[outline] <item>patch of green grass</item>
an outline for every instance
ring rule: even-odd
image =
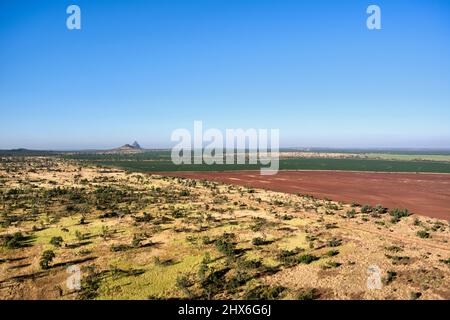
[[[279,242],[280,249],[290,250],[294,250],[297,248],[307,247],[308,245],[307,238],[306,240],[306,235],[303,233],[298,232],[293,236],[291,236],[280,241]]]
[[[126,270],[132,267],[138,268],[142,268],[145,272],[141,275],[129,277],[123,277],[116,279],[108,278],[101,282],[98,299],[147,299],[148,297],[171,298],[180,298],[184,297],[183,293],[177,286],[177,278],[182,275],[189,273],[197,269],[203,259],[203,255],[199,254],[197,255],[187,255],[174,263],[166,266],[157,265],[153,264],[140,266],[136,265],[129,261],[122,261],[116,264],[121,268]]]

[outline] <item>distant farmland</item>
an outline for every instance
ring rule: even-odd
[[[400,160],[366,159],[354,159],[314,158],[291,158],[289,159],[280,159],[280,170],[329,170],[352,171],[381,172],[415,172],[438,173],[450,173],[450,162],[428,161]],[[150,155],[146,154],[129,156],[120,156],[82,155],[71,157],[79,160],[83,160],[103,166],[120,168],[132,171],[145,172],[198,171],[224,171],[247,170],[259,170],[261,166],[248,164],[238,165],[208,165],[204,164],[196,165],[176,165],[172,163],[168,154],[159,154]]]

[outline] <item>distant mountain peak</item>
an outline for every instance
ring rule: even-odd
[[[136,141],[135,140],[133,144],[126,144],[124,145],[120,148],[118,149],[133,149],[140,150],[142,149],[138,142]]]
[[[141,147],[137,141],[133,141],[135,142],[131,144],[126,144],[118,148],[108,150],[100,151],[97,153],[104,154],[134,154],[141,153],[145,152],[145,150],[141,148]]]
[[[135,142],[130,146],[136,149],[142,149],[138,142],[137,141],[133,141]]]

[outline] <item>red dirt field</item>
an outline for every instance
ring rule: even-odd
[[[235,172],[185,172],[157,173],[163,175],[178,176],[187,178],[211,180],[225,183],[284,192],[313,195],[318,198],[324,198],[349,203],[356,202],[360,204],[381,205],[388,208],[405,208],[414,213],[435,218],[450,220],[450,174],[383,173],[320,171],[281,171],[275,176],[263,176],[257,171],[237,171]]]

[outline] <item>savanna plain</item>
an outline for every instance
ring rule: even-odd
[[[334,201],[305,193],[285,192],[199,178],[131,171],[59,156],[3,156],[0,162],[0,299],[287,299],[291,300],[334,299],[450,299],[450,221],[412,213],[406,208],[395,208],[363,203]],[[75,288],[67,283],[74,266],[80,271],[80,286]],[[376,289],[367,284],[374,269],[379,270],[381,283]]]

